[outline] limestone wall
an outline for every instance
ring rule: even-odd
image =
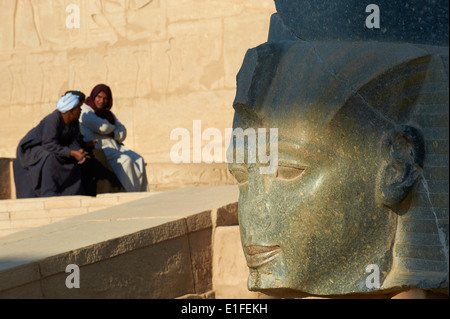
[[[223,134],[225,128],[231,127],[233,115],[232,103],[235,92],[235,78],[247,49],[266,41],[271,14],[276,11],[273,0],[38,0],[3,0],[0,15],[0,133],[0,157],[15,158],[15,148],[24,134],[55,108],[57,100],[68,89],[80,89],[88,95],[95,84],[106,83],[112,87],[114,98],[113,110],[128,129],[128,137],[125,144],[143,155],[147,163],[172,163],[169,155],[171,147],[177,142],[169,140],[173,128],[182,127],[192,132],[193,120],[202,120],[202,130],[211,127],[218,128]],[[79,29],[75,23],[77,14],[79,8]]]

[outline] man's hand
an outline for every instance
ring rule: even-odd
[[[88,157],[89,159],[88,153],[82,149],[81,149],[77,151],[73,150],[72,149],[70,155],[75,158],[78,162],[78,164],[83,164]]]

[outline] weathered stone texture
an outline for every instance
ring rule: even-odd
[[[149,165],[148,171],[152,170],[151,163],[171,163],[170,150],[175,141],[170,141],[170,133],[174,128],[183,127],[192,132],[192,119],[202,120],[204,128],[215,127],[222,131],[232,125],[233,114],[230,108],[235,88],[235,77],[247,48],[266,40],[270,16],[276,9],[272,0],[255,1],[228,0],[222,1],[166,0],[114,1],[110,0],[38,1],[16,0],[4,2],[0,15],[0,93],[3,97],[0,102],[0,157],[15,158],[15,150],[20,139],[46,115],[53,110],[59,97],[68,89],[79,89],[88,94],[97,83],[105,83],[111,86],[115,102],[113,110],[128,129],[128,137],[124,144],[142,155]],[[80,28],[67,28],[66,21],[72,12],[65,12],[69,4],[77,5],[80,12]],[[189,173],[179,177],[189,178]]]

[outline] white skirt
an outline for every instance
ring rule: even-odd
[[[110,147],[103,145],[103,150],[107,159],[119,180],[127,192],[145,192],[149,191],[144,160],[140,155],[130,150],[123,146]]]

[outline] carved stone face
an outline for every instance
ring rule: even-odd
[[[412,54],[404,50],[396,56],[387,57],[380,63],[379,57],[382,52],[371,44],[367,45],[340,47],[337,63],[334,59],[335,55],[328,55],[329,62],[315,56],[320,51],[305,44],[273,44],[269,43],[249,51],[238,76],[238,89],[234,105],[236,111],[233,127],[278,128],[278,170],[273,174],[261,174],[258,163],[231,163],[229,167],[239,184],[239,219],[242,245],[249,269],[248,289],[284,297],[308,294],[331,295],[372,291],[365,283],[369,273],[365,270],[372,265],[378,266],[381,284],[392,269],[392,253],[397,226],[398,210],[393,206],[403,204],[419,175],[423,158],[423,143],[417,130],[410,127],[399,125],[382,114],[381,108],[396,119],[409,110],[405,101],[414,101],[417,90],[404,90],[403,82],[416,75],[418,67],[425,64],[420,52]],[[324,63],[330,65],[339,64],[340,69],[323,68]],[[330,52],[326,45],[319,44],[315,47]]]
[[[338,137],[330,135],[331,130],[317,129],[305,120],[297,124],[303,128],[303,134],[294,137],[283,134],[282,123],[272,123],[272,127],[280,127],[277,172],[271,175],[262,175],[257,164],[231,164],[230,169],[240,183],[239,216],[242,243],[250,274],[248,283],[250,290],[260,290],[275,294],[281,292],[285,294],[284,289],[315,293],[337,294],[347,291],[350,285],[356,291],[368,275],[365,271],[366,265],[375,264],[385,270],[389,261],[384,259],[384,255],[391,248],[393,237],[392,232],[397,217],[384,207],[377,207],[375,196],[377,173],[381,159],[376,153],[368,152],[371,147],[361,144],[357,137]]]

